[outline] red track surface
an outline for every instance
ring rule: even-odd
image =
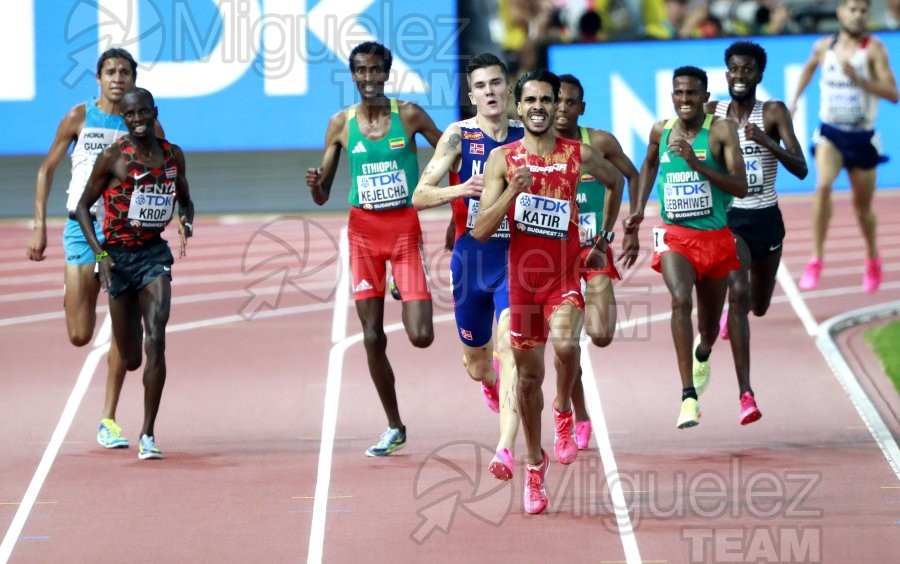
[[[344,315],[335,315],[336,241],[345,218],[315,217],[310,220],[245,218],[199,220],[185,260],[176,261],[167,355],[169,374],[156,431],[164,461],[138,461],[135,448],[106,452],[94,442],[106,376],[105,355],[67,344],[61,310],[62,263],[58,227],[50,233],[49,259],[37,265],[23,258],[29,232],[25,224],[0,225],[0,335],[3,363],[0,379],[0,520],[11,562],[303,561],[352,562],[545,561],[552,558],[589,562],[737,562],[754,561],[889,562],[900,552],[900,483],[780,288],[766,318],[752,320],[752,380],[764,419],[745,428],[738,425],[737,390],[728,342],[717,342],[713,355],[713,384],[702,400],[703,420],[697,429],[675,430],[680,393],[668,323],[668,297],[660,277],[645,262],[617,287],[621,333],[609,350],[587,347],[599,396],[591,391],[596,429],[603,427],[595,406],[601,404],[611,447],[583,452],[570,468],[551,462],[549,514],[527,518],[521,509],[522,465],[511,484],[498,483],[485,470],[497,436],[497,423],[461,367],[459,347],[447,306],[446,255],[439,250],[444,218],[423,219],[436,299],[436,341],[428,350],[413,350],[400,329],[389,334],[389,354],[397,377],[400,408],[410,433],[406,448],[388,459],[369,459],[362,454],[385,427],[385,419],[369,379],[352,302]],[[900,212],[900,192],[879,194],[880,244],[887,278],[879,295],[861,294],[862,245],[847,199],[837,200],[821,289],[801,294],[818,323],[847,310],[900,298],[900,226],[891,220]],[[796,279],[811,247],[807,197],[782,200],[788,230],[784,263]],[[117,418],[134,446],[142,417],[140,376],[134,372],[127,379]],[[627,501],[634,533],[621,537],[629,523],[615,517],[616,493]],[[346,354],[331,341],[335,321],[346,321]],[[547,408],[544,419],[544,444],[552,445],[552,419]],[[329,480],[326,497],[315,500],[318,473]],[[400,305],[388,302],[386,323],[399,323]],[[333,447],[321,437],[334,408]],[[601,464],[601,452],[614,458],[618,472]],[[554,377],[547,377],[548,402]]]

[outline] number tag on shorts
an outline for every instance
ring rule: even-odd
[[[654,251],[658,253],[662,253],[670,250],[664,241],[666,229],[662,227],[654,227],[652,231],[653,239],[653,245]]]
[[[590,212],[586,213],[580,213],[578,222],[580,241],[582,247],[588,247],[593,246],[596,241],[597,232],[596,225],[597,225],[595,212]]]
[[[467,229],[470,230],[474,228],[476,217],[480,201],[471,198],[468,202],[468,208],[466,224]],[[504,216],[501,224],[497,231],[491,236],[491,239],[496,239],[507,240],[510,238],[509,227],[507,216]]]

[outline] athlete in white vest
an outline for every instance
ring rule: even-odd
[[[878,98],[898,103],[898,90],[884,44],[866,31],[870,5],[869,0],[840,0],[836,14],[841,28],[837,34],[819,39],[814,45],[812,53],[801,72],[798,88],[791,106],[792,113],[796,110],[797,101],[818,67],[822,67],[820,82],[820,125],[813,137],[817,177],[813,214],[813,254],[798,284],[804,290],[817,288],[823,264],[823,247],[832,211],[831,198],[832,184],[842,169],[847,169],[851,186],[853,206],[866,244],[866,257],[862,282],[865,292],[877,292],[882,280],[882,269],[876,243],[876,219],[872,209],[876,180],[876,166],[887,161],[887,157],[882,154],[878,135],[874,128]]]
[[[808,169],[787,108],[781,100],[760,101],[756,96],[757,87],[763,78],[767,60],[766,51],[757,44],[747,41],[737,41],[725,50],[726,76],[731,100],[711,102],[706,105],[706,112],[735,121],[738,125],[739,142],[745,165],[748,191],[744,198],[734,200],[727,214],[728,224],[734,235],[740,268],[729,273],[729,308],[720,320],[720,337],[730,339],[739,388],[740,406],[739,421],[743,426],[761,418],[750,382],[750,331],[748,317],[751,310],[756,317],[764,316],[770,305],[782,252],[785,229],[776,194],[776,176],[779,162],[791,173],[801,179],[807,177]],[[694,383],[699,393],[703,390]]]
[[[97,157],[105,148],[127,132],[121,113],[121,96],[135,85],[137,64],[129,52],[120,48],[112,48],[102,54],[97,62],[96,80],[100,87],[100,96],[77,105],[67,112],[59,124],[48,154],[38,169],[35,190],[35,205],[33,234],[26,253],[31,261],[43,261],[47,244],[46,221],[48,200],[55,171],[70,147],[75,143],[71,155],[71,179],[68,190],[67,207],[68,216],[63,233],[63,245],[66,263],[65,272],[64,308],[69,341],[76,346],[83,346],[91,342],[96,322],[96,306],[101,283],[94,277],[95,256],[74,216],[75,210]],[[128,442],[115,422],[116,409],[126,370],[113,341],[108,354],[108,373],[105,400],[98,433],[98,443],[107,448],[128,448]],[[101,222],[97,220],[98,206],[96,202],[91,208],[96,236],[102,242]],[[156,136],[163,137],[162,127],[156,122]]]

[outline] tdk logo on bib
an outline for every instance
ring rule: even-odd
[[[365,163],[362,167],[363,174],[357,176],[357,185],[360,207],[371,210],[383,210],[404,207],[407,203],[409,193],[404,170],[398,168],[396,161],[377,163]]]
[[[518,231],[541,237],[555,239],[565,239],[567,234],[570,211],[570,202],[554,198],[522,193],[517,197],[514,217]]]

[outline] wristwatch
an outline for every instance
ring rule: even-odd
[[[603,230],[602,229],[597,231],[598,237],[605,239],[608,244],[612,243],[615,237],[615,232],[611,231]]]

